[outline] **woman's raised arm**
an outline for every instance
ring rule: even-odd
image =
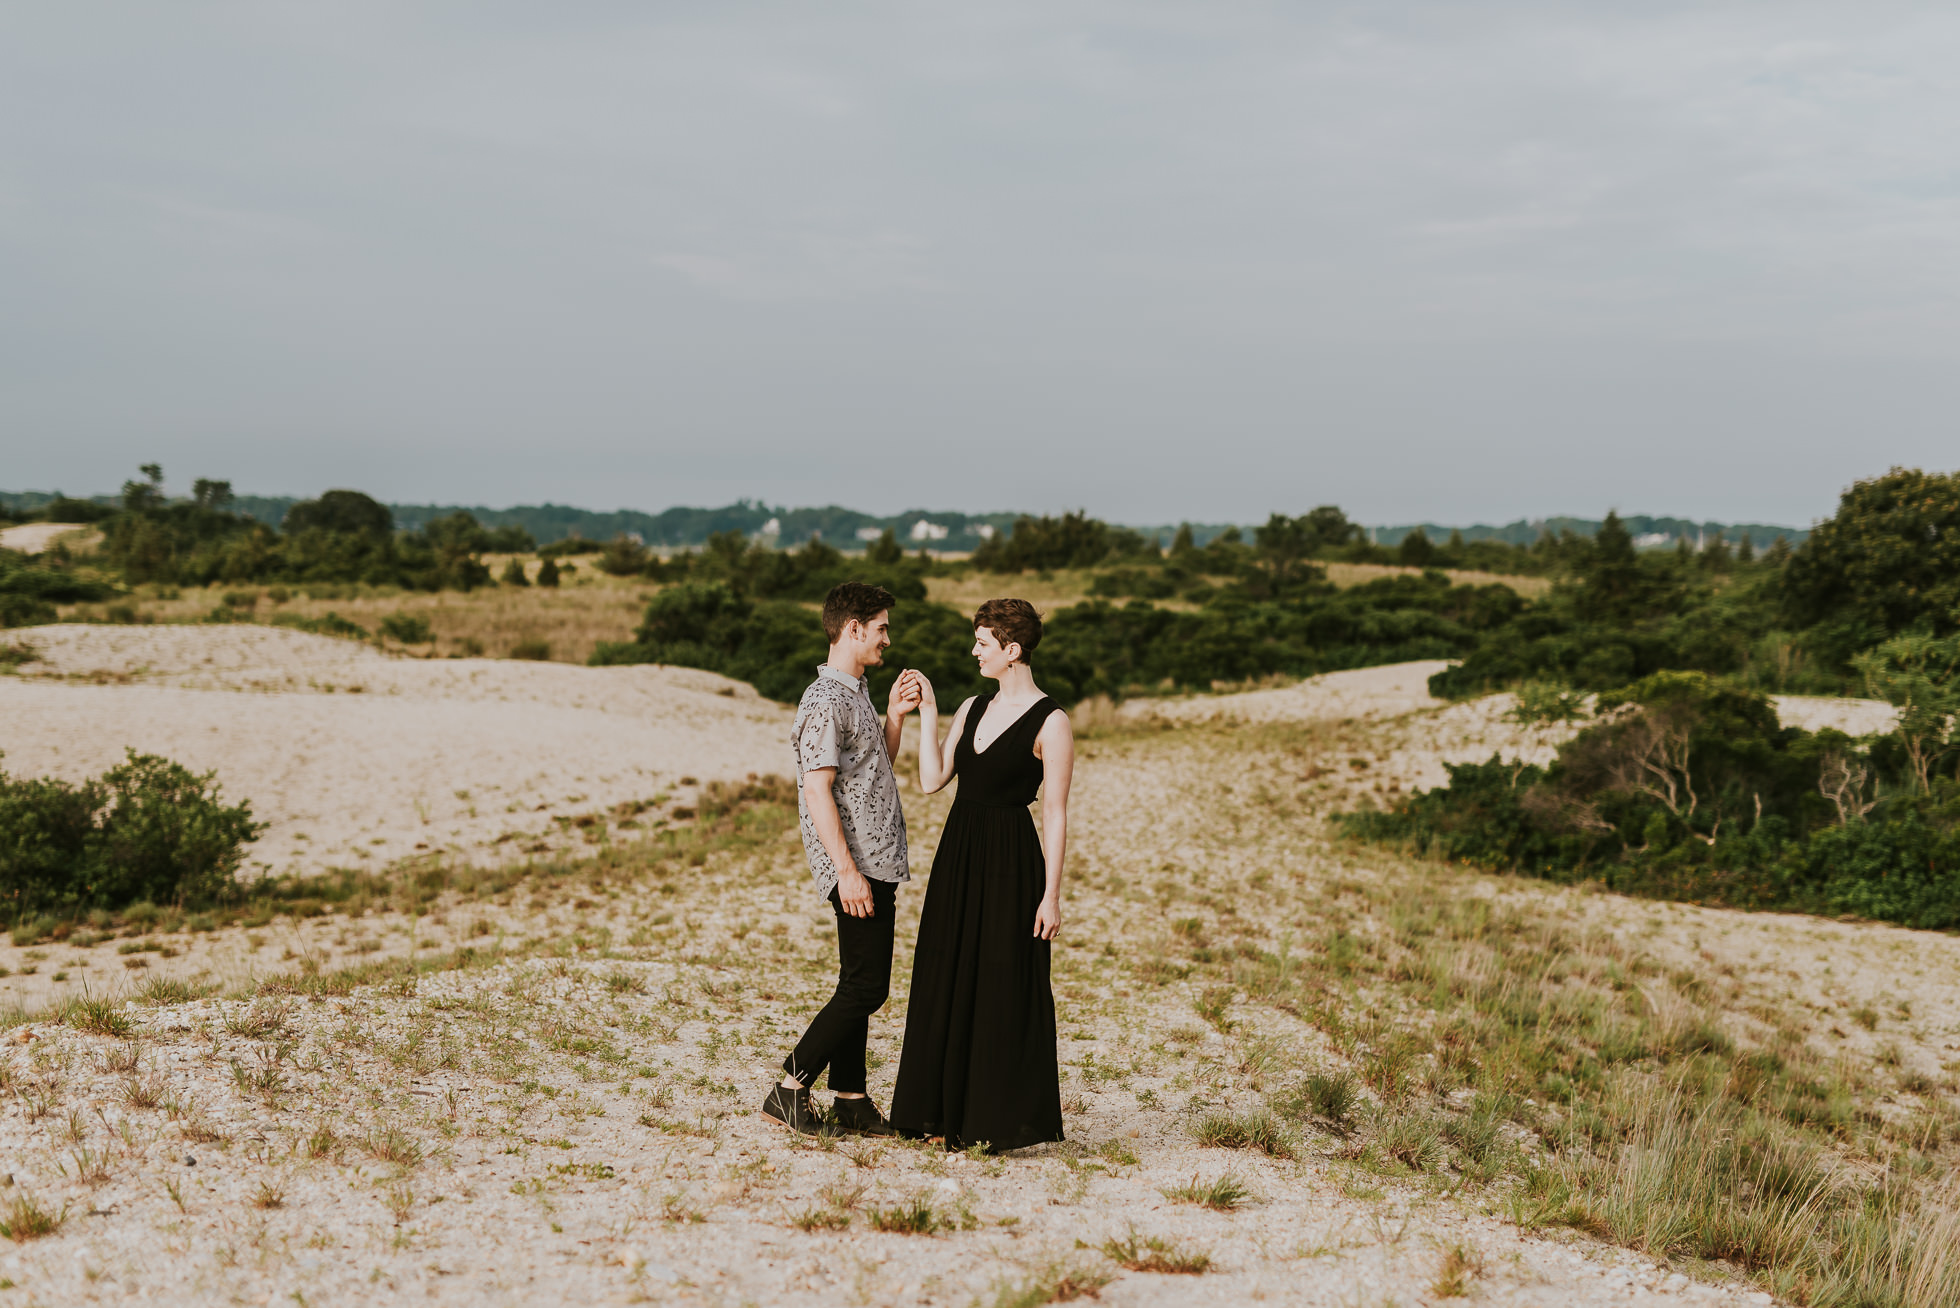
[[[934,793],[942,789],[953,777],[955,770],[955,746],[964,728],[964,720],[974,699],[967,699],[954,714],[950,730],[943,742],[938,734],[938,713],[935,696],[929,681],[921,674],[908,670],[907,676],[916,676],[920,697],[920,748],[919,769],[921,790],[927,793]]]

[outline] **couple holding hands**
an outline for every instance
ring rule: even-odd
[[[764,1114],[801,1132],[836,1131],[942,1139],[949,1151],[980,1145],[1001,1151],[1063,1138],[1053,998],[1049,980],[1050,944],[1060,927],[1060,885],[1074,747],[1069,718],[1036,687],[1028,660],[1043,634],[1038,612],[1024,599],[990,599],[975,613],[973,656],[997,689],[960,705],[942,742],[933,686],[918,670],[906,670],[893,685],[882,721],[872,703],[865,671],[882,663],[894,597],[881,587],[846,582],[830,591],[821,615],[831,650],[800,705],[793,729],[802,835],[814,878],[836,913],[840,963],[837,989],[784,1062],[784,1075],[763,1103]],[[868,1017],[886,1001],[890,983],[897,885],[910,879],[906,833],[892,761],[899,751],[904,717],[916,709],[921,717],[919,780],[927,794],[960,777],[959,791],[941,834],[921,914],[900,1064],[888,1119],[866,1095]],[[811,1102],[810,1087],[827,1068],[834,1101],[827,1118]],[[1040,794],[1041,832],[1028,810]]]

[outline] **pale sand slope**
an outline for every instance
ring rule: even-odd
[[[1450,665],[1443,660],[1426,660],[1325,674],[1286,687],[1223,695],[1129,701],[1119,712],[1124,719],[1156,718],[1177,723],[1229,718],[1250,723],[1379,723],[1408,718],[1394,748],[1375,755],[1370,765],[1386,764],[1376,774],[1404,786],[1431,787],[1448,783],[1443,764],[1486,760],[1494,753],[1540,765],[1550,762],[1556,746],[1584,724],[1538,730],[1523,729],[1506,718],[1516,699],[1501,693],[1458,703],[1430,695],[1427,680]],[[1781,723],[1814,731],[1830,726],[1855,737],[1890,730],[1897,712],[1879,701],[1803,696],[1772,696]]]
[[[94,528],[72,523],[29,523],[0,530],[0,549],[12,550],[31,555],[43,552],[58,538],[73,533],[92,533]]]
[[[683,776],[706,781],[790,770],[789,713],[738,682],[695,670],[648,666],[600,669],[503,660],[420,660],[392,657],[353,642],[258,626],[113,627],[64,624],[14,632],[43,656],[0,682],[0,764],[11,773],[78,780],[121,762],[125,748],[159,754],[199,771],[214,770],[226,796],[247,798],[270,829],[248,855],[256,868],[307,873],[335,865],[381,867],[395,858],[438,847],[477,857],[567,836],[553,820],[675,791]]]

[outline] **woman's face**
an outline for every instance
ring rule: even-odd
[[[980,673],[985,677],[998,680],[1015,661],[1020,649],[1018,643],[1010,643],[1003,648],[989,627],[975,627],[975,640],[971,651],[978,662]]]

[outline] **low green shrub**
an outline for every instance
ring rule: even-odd
[[[431,626],[426,618],[402,612],[385,616],[380,624],[380,633],[403,644],[422,644],[430,642],[433,638]]]
[[[361,639],[367,639],[370,634],[367,629],[349,620],[342,618],[332,610],[318,618],[309,618],[290,613],[275,614],[271,620],[273,624],[315,634]]]
[[[78,786],[53,779],[15,779],[0,770],[0,910],[19,924],[45,912],[71,916],[92,908],[115,909],[142,901],[182,904],[216,901],[229,893],[245,847],[265,829],[252,819],[249,802],[225,805],[211,773],[195,774],[170,760],[130,751],[124,763]]]

